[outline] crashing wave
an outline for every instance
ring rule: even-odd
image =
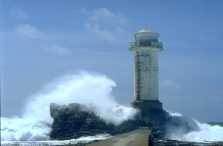
[[[171,116],[180,118],[187,122],[192,128],[197,127],[195,130],[188,132],[184,132],[186,131],[180,128],[175,129],[172,127],[169,128],[168,137],[169,139],[182,141],[195,142],[218,142],[223,141],[223,127],[218,125],[211,125],[206,123],[202,123],[198,121],[191,118],[184,117],[182,114],[178,113],[173,113],[169,112]]]
[[[106,121],[111,123],[118,124],[134,116],[136,110],[131,107],[125,106],[118,103],[115,99],[112,94],[112,88],[116,86],[115,82],[103,75],[85,72],[82,72],[78,74],[69,75],[61,78],[49,84],[37,93],[30,97],[28,102],[25,107],[23,115],[20,117],[9,118],[1,117],[1,141],[12,140],[44,140],[49,139],[48,134],[51,128],[50,127],[52,120],[49,109],[51,103],[55,103],[61,105],[67,105],[70,103],[79,103],[85,105],[94,107],[93,111],[94,110],[97,115]]]

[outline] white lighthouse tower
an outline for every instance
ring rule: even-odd
[[[159,62],[158,57],[159,59],[159,52],[163,50],[163,46],[161,42],[159,40],[159,33],[153,32],[147,29],[143,29],[143,30],[136,32],[134,37],[135,41],[131,43],[129,48],[134,54],[134,94],[135,98],[134,105],[139,106],[139,107],[144,109],[146,108],[147,110],[153,108],[162,108],[162,104],[159,101]]]

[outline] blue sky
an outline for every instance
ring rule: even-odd
[[[114,93],[119,101],[125,104],[130,103],[133,99],[133,65],[133,56],[128,50],[128,44],[133,38],[133,33],[145,27],[160,33],[160,39],[164,43],[165,49],[160,56],[160,97],[166,108],[173,111],[177,111],[204,121],[223,121],[222,111],[223,109],[223,42],[223,2],[220,0],[186,0],[182,1],[174,0],[115,0],[111,1],[99,0],[92,1],[80,0],[40,0],[36,1],[24,0],[17,1],[13,0],[1,0],[0,11],[0,42],[2,63],[1,64],[1,70],[3,70],[2,102],[2,116],[11,116],[20,114],[26,98],[33,94],[45,84],[54,79],[65,74],[75,73],[80,70],[85,70],[102,73],[110,77],[119,85],[114,89]]]

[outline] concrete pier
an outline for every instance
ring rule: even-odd
[[[85,145],[88,146],[149,146],[149,138],[150,130],[148,128],[144,127],[143,129],[143,127],[136,130],[126,133],[118,135],[115,136],[106,140],[97,142],[91,144]]]

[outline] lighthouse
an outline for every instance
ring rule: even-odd
[[[159,40],[159,33],[155,32],[153,32],[147,29],[142,29],[144,30],[139,31],[134,34],[134,41],[130,43],[129,50],[133,52],[134,56],[134,100],[133,104],[136,108],[140,109],[142,117],[145,118],[153,119],[159,117],[158,113],[163,113],[162,104],[159,100],[159,53],[163,50],[163,46],[161,42]]]

